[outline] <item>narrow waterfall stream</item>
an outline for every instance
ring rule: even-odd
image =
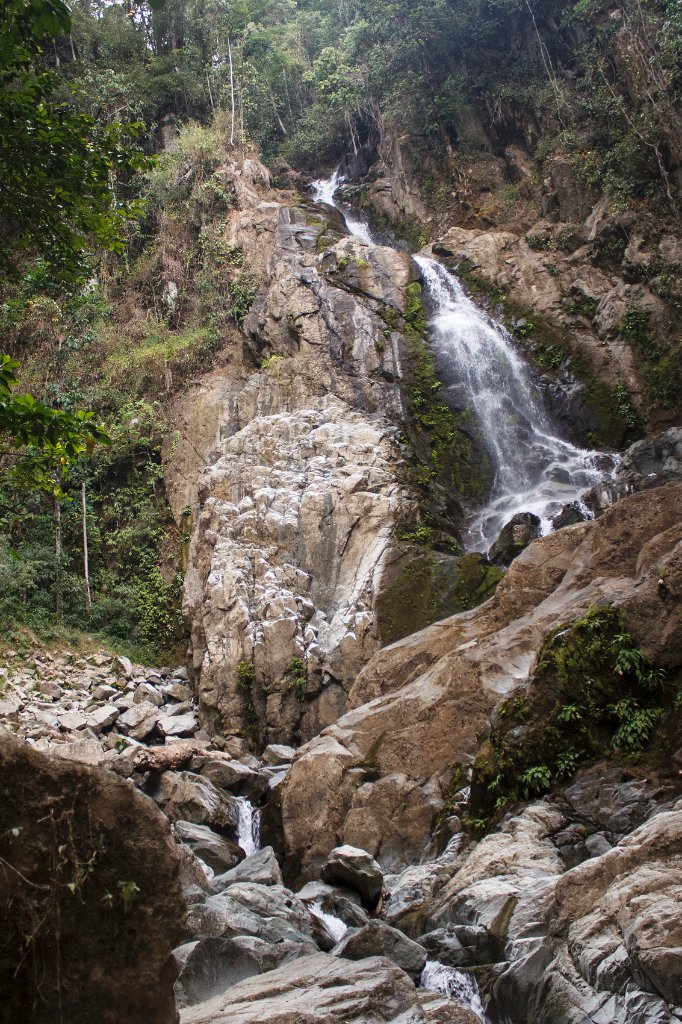
[[[244,851],[247,857],[261,850],[260,829],[260,820],[261,812],[245,797],[235,797],[238,807],[238,844]]]
[[[436,960],[427,960],[420,978],[421,987],[432,991],[436,991],[448,996],[472,1010],[484,1024],[489,1024],[489,1019],[486,1015],[475,978],[470,974],[445,965]]]
[[[539,390],[526,363],[507,330],[475,305],[454,275],[434,259],[419,254],[415,257],[434,312],[428,324],[440,374],[454,408],[471,410],[479,426],[493,469],[493,484],[489,501],[466,523],[465,544],[467,550],[487,551],[506,523],[517,513],[528,512],[539,517],[543,534],[552,530],[552,519],[566,504],[577,503],[586,518],[590,515],[580,501],[585,492],[599,484],[615,465],[613,458],[600,452],[584,450],[558,437],[553,430]],[[314,201],[333,206],[341,213],[350,234],[365,245],[374,242],[368,224],[335,196],[341,180],[337,169],[331,177],[313,182]]]

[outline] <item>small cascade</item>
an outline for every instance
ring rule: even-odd
[[[489,1019],[485,1012],[476,981],[472,975],[444,965],[436,960],[427,960],[420,978],[420,986],[425,989],[438,992],[450,997],[474,1012],[484,1024],[489,1024]]]
[[[313,198],[316,203],[323,203],[336,209],[340,212],[349,234],[357,240],[365,244],[373,244],[373,238],[367,222],[357,216],[349,205],[341,202],[336,198],[335,193],[344,179],[340,176],[337,168],[329,179],[318,179],[312,183],[313,193]]]
[[[235,797],[238,807],[238,834],[237,841],[247,857],[261,850],[260,829],[260,822],[261,812],[245,797]]]
[[[430,322],[431,336],[440,371],[456,407],[470,409],[476,418],[493,465],[494,481],[490,502],[469,523],[467,546],[470,550],[487,549],[511,517],[520,512],[531,512],[539,517],[543,534],[551,530],[551,520],[565,504],[580,501],[581,495],[604,480],[604,467],[609,458],[602,453],[581,449],[554,434],[540,395],[532,380],[528,367],[508,332],[472,302],[457,279],[435,260],[416,255],[435,312]]]
[[[317,901],[309,906],[310,912],[321,921],[333,939],[337,943],[343,938],[348,930],[348,926],[339,918],[324,911],[321,906],[321,901]]]

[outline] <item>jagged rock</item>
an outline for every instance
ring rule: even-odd
[[[213,888],[215,892],[221,892],[237,882],[250,882],[262,885],[283,885],[281,870],[271,847],[265,847],[257,852],[247,857],[236,866],[224,873],[216,876],[213,880]]]
[[[137,745],[133,761],[136,771],[143,772],[149,771],[161,772],[179,768],[188,764],[202,749],[201,744],[195,739],[189,741],[180,741],[161,747],[143,747],[136,741],[131,741]]]
[[[262,760],[265,765],[273,766],[277,766],[291,763],[295,755],[295,749],[287,745],[277,744],[269,744],[262,753]]]
[[[4,939],[0,953],[0,982],[3,1020],[38,1024],[95,1019],[103,1024],[138,1021],[173,1024],[176,1019],[172,988],[174,974],[170,953],[181,937],[185,910],[178,879],[178,859],[167,821],[150,800],[114,774],[41,754],[2,731],[0,738],[0,775],[13,798],[0,802],[0,904]],[[75,889],[55,885],[55,864]],[[32,928],[31,955],[26,957],[26,927]],[[34,968],[39,961],[39,979]]]
[[[240,848],[236,843],[216,833],[207,826],[177,819],[172,826],[177,837],[190,848],[194,854],[202,860],[216,873],[228,871],[238,864],[242,856]]]
[[[267,780],[266,776],[235,760],[218,759],[214,756],[207,754],[194,759],[191,768],[210,780],[218,787],[233,792],[238,795],[244,795],[253,801],[259,800],[265,793],[267,789]]]
[[[190,909],[187,925],[190,934],[197,937],[206,936],[232,937],[250,935],[271,943],[284,941],[302,943],[312,951],[316,950],[320,940],[329,948],[333,944],[319,922],[291,892],[279,885],[263,885],[245,882],[239,882],[232,885],[225,891],[208,899],[204,905]]]
[[[196,824],[213,825],[222,829],[235,829],[238,821],[238,814],[235,801],[219,792],[208,779],[186,771],[181,772],[167,771],[157,780],[152,780],[149,787],[151,796],[162,808],[171,821],[183,820]]]
[[[194,713],[190,713],[174,715],[166,714],[159,715],[156,725],[164,736],[191,736],[196,733],[199,727],[198,721]]]
[[[364,904],[371,908],[375,906],[381,895],[383,883],[383,874],[380,867],[371,855],[365,851],[345,844],[332,850],[321,870],[321,879],[329,883],[340,883],[358,892]]]
[[[505,525],[496,540],[488,551],[488,559],[494,564],[502,566],[508,566],[530,542],[540,536],[541,521],[534,513],[518,513]]]
[[[183,683],[179,682],[172,682],[172,683],[164,685],[163,690],[164,695],[176,701],[182,702],[191,700],[193,695],[191,688]]]
[[[111,700],[109,699],[120,697],[120,691],[115,687],[107,684],[103,684],[98,686],[93,690],[92,695],[94,700],[100,701]]]
[[[59,715],[59,721],[61,728],[67,731],[76,731],[86,727],[88,721],[85,716],[81,712],[72,710]]]
[[[143,682],[137,686],[134,692],[134,703],[138,704],[144,701],[152,704],[157,707],[161,706],[164,702],[163,696],[154,686],[147,682]]]
[[[68,742],[58,743],[50,747],[50,752],[63,759],[77,762],[84,765],[97,766],[104,763],[104,751],[99,741],[95,739],[85,738]]]
[[[93,732],[97,734],[113,725],[119,717],[119,711],[111,705],[102,705],[104,706],[89,710],[87,716],[87,725]]]
[[[617,478],[630,488],[642,489],[679,479],[682,475],[682,427],[673,427],[652,438],[647,438],[632,445],[624,454],[617,471]]]
[[[151,703],[145,701],[134,705],[130,709],[120,716],[117,723],[118,728],[137,740],[144,740],[154,729],[159,718],[159,710]]]
[[[319,1024],[323,1022],[341,1021],[345,1024],[374,1024],[380,1022],[423,1024],[430,1019],[421,1007],[414,985],[406,974],[384,957],[373,957],[353,963],[319,953],[301,958],[258,977],[253,977],[234,986],[225,993],[203,1003],[181,1010],[181,1024],[215,1024],[227,1020],[232,1024]],[[458,1019],[468,1024],[466,1016]]]
[[[254,937],[240,936],[232,939],[209,937],[185,944],[174,951],[174,957],[180,972],[175,988],[179,1007],[190,1006],[224,993],[234,985],[247,978],[264,973],[309,952],[307,947],[295,942],[268,943]]]
[[[59,699],[62,695],[63,691],[61,686],[53,680],[40,680],[37,685],[37,690],[44,695],[55,700]]]
[[[122,656],[117,656],[115,660],[117,666],[123,673],[126,679],[131,680],[134,674],[133,665],[129,658]],[[106,664],[106,660],[99,663],[101,664]]]
[[[357,960],[372,956],[386,956],[416,980],[419,976],[426,962],[427,954],[423,946],[406,937],[403,933],[381,921],[372,921],[363,927],[346,935],[332,950],[333,955],[352,960]]]

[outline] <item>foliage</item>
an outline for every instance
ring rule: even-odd
[[[651,664],[625,628],[622,612],[610,606],[592,608],[582,617],[553,631],[544,643],[529,691],[504,703],[499,710],[501,724],[491,732],[491,748],[476,763],[472,785],[471,813],[499,811],[516,800],[529,799],[546,791],[555,782],[572,775],[581,764],[606,752],[612,756],[634,756],[645,749],[674,700],[674,689],[664,670]]]

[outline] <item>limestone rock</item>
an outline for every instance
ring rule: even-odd
[[[99,733],[113,725],[119,717],[119,711],[111,705],[103,705],[100,707],[89,710],[87,717],[87,725],[95,734]]]
[[[135,704],[118,719],[118,728],[137,740],[144,740],[154,729],[159,717],[159,712],[156,706],[147,701]]]
[[[163,697],[156,688],[156,687],[146,682],[137,685],[134,694],[134,703],[138,704],[145,701],[158,707],[164,704]]]
[[[349,887],[359,893],[364,904],[373,907],[381,896],[383,881],[383,873],[374,858],[364,850],[347,845],[332,850],[321,870],[321,878],[328,883],[338,883]]]
[[[540,536],[541,523],[539,518],[532,513],[517,513],[504,527],[488,552],[488,558],[493,564],[508,566],[530,542]]]
[[[192,736],[198,731],[199,727],[198,721],[194,713],[190,712],[189,713],[176,715],[164,714],[159,715],[156,723],[161,733],[166,737],[171,736]]]
[[[275,766],[287,764],[292,762],[295,755],[295,749],[289,746],[280,744],[270,744],[264,751],[262,757],[263,763],[270,766]]]
[[[198,937],[205,936],[232,937],[250,935],[271,943],[286,941],[302,943],[312,951],[316,950],[319,938],[327,939],[319,922],[290,891],[278,885],[263,885],[238,881],[220,894],[210,897],[204,905],[191,908],[188,920],[188,928],[191,935]]]

